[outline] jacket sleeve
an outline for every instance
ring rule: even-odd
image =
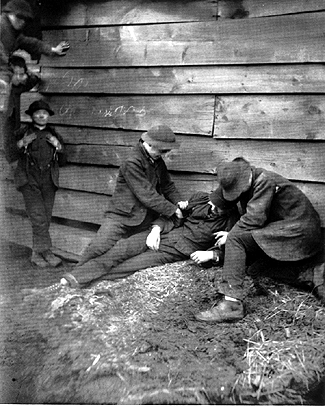
[[[269,215],[272,202],[276,189],[276,185],[275,181],[271,178],[267,177],[263,172],[255,181],[253,185],[253,196],[248,202],[245,213],[241,217],[232,230],[233,232],[237,228],[244,230],[251,230],[258,229],[264,227],[267,222]]]
[[[16,46],[17,49],[22,49],[26,51],[31,54],[38,55],[44,54],[50,56],[55,55],[52,51],[52,46],[49,44],[45,42],[33,37],[29,37],[22,34],[20,34],[17,39]]]
[[[165,216],[170,217],[176,212],[177,207],[163,196],[159,194],[150,182],[146,176],[141,165],[138,161],[128,160],[120,169],[122,174],[128,186],[132,192],[137,198],[145,207]]]

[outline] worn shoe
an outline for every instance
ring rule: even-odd
[[[239,320],[244,318],[244,307],[242,301],[231,301],[223,299],[223,300],[219,302],[217,306],[214,307],[209,310],[196,314],[195,317],[198,321],[213,322],[230,322]]]
[[[55,267],[56,267],[62,263],[62,260],[56,256],[49,250],[47,250],[47,251],[43,253],[44,258],[48,263],[50,266]]]
[[[49,265],[48,263],[43,257],[40,253],[34,251],[32,252],[31,261],[32,263],[41,268],[45,268]]]

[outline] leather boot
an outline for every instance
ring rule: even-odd
[[[233,301],[222,299],[217,305],[209,310],[201,312],[195,315],[195,317],[198,321],[213,322],[230,322],[239,320],[244,318],[244,307],[242,302],[238,300],[239,301]]]

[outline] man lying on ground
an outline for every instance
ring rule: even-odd
[[[229,231],[235,223],[239,217],[237,208],[224,209],[220,203],[217,195],[203,192],[197,192],[189,199],[187,207],[183,211],[184,219],[161,217],[154,221],[150,230],[139,233],[128,238],[120,239],[109,251],[90,260],[80,266],[76,266],[71,272],[65,274],[60,283],[51,286],[49,290],[55,290],[61,287],[68,286],[76,288],[88,286],[91,282],[101,279],[114,279],[128,276],[137,271],[143,269],[192,258],[198,264],[214,259],[215,263],[221,262],[221,258],[216,251],[207,251],[214,243],[216,233],[222,230]]]

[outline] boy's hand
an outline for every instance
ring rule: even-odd
[[[52,52],[59,56],[63,56],[66,55],[67,51],[69,50],[70,46],[69,42],[65,41],[61,41],[56,47],[52,47]]]
[[[181,210],[185,210],[186,209],[188,205],[188,201],[181,201],[177,203],[177,205]]]
[[[227,239],[228,233],[229,232],[224,231],[221,231],[214,233],[215,238],[216,242],[215,241],[215,246],[218,246],[219,248],[224,245],[225,245]]]
[[[20,139],[17,143],[18,148],[26,147],[32,142],[36,139],[36,135],[37,134],[33,133],[29,135],[25,135],[21,140]]]
[[[182,212],[180,208],[177,208],[175,212],[176,217],[180,219],[182,219],[184,217]]]
[[[55,148],[60,149],[61,145],[57,138],[53,135],[47,135],[46,137],[47,141],[55,147]]]
[[[157,251],[158,251],[160,243],[160,234],[161,230],[159,226],[156,225],[155,227],[154,225],[151,231],[147,237],[146,242],[147,247],[152,250]]]
[[[190,255],[190,257],[195,263],[200,264],[212,260],[214,257],[213,251],[196,251]]]

